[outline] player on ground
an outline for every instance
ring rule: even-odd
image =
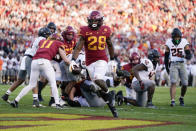
[[[55,78],[55,72],[52,66],[50,61],[55,57],[57,53],[59,53],[62,59],[68,64],[70,63],[66,56],[65,52],[64,51],[63,43],[57,40],[41,40],[39,43],[39,47],[34,57],[31,65],[32,66],[31,69],[30,82],[28,86],[24,87],[17,97],[14,100],[11,104],[11,106],[16,107],[14,108],[18,107],[18,103],[20,99],[28,93],[31,89],[36,88],[37,83],[40,73],[44,73],[42,74],[46,77],[50,84],[52,92],[52,94],[54,97],[56,105],[56,108],[61,108],[60,104],[59,103],[59,96]],[[39,107],[39,103],[37,106]]]
[[[97,11],[92,11],[87,19],[88,19],[88,26],[84,26],[80,28],[80,36],[78,44],[77,44],[75,49],[73,52],[72,60],[70,66],[70,72],[77,65],[75,61],[83,47],[85,48],[86,63],[86,67],[88,71],[90,78],[102,89],[103,97],[105,101],[109,102],[108,105],[113,114],[114,117],[118,117],[118,115],[114,105],[113,100],[115,94],[111,93],[108,88],[105,81],[103,80],[103,76],[105,76],[107,68],[107,64],[108,60],[106,52],[106,47],[108,47],[111,63],[111,67],[115,66],[116,65],[114,61],[114,48],[112,44],[110,36],[111,36],[111,31],[109,27],[107,26],[102,25],[103,23],[103,16]]]
[[[180,78],[182,86],[181,91],[181,95],[179,99],[180,103],[180,106],[184,106],[184,96],[186,93],[188,82],[188,77],[187,72],[185,68],[185,59],[190,60],[191,58],[191,54],[188,41],[186,39],[182,38],[182,34],[180,30],[178,28],[174,28],[171,34],[171,38],[166,41],[165,60],[165,66],[167,71],[170,76],[170,80],[171,86],[170,90],[171,102],[170,106],[175,106],[175,105],[176,85],[178,77]],[[169,65],[169,58],[170,60],[170,68]]]
[[[8,101],[9,103],[8,99],[10,94],[25,81],[27,75],[30,76],[31,69],[31,65],[32,59],[36,52],[38,48],[38,45],[40,41],[47,38],[51,33],[49,29],[47,28],[41,28],[38,33],[38,39],[37,37],[33,43],[32,43],[31,47],[27,49],[25,53],[23,58],[22,59],[20,67],[20,70],[18,74],[18,79],[13,84],[2,97],[2,98],[4,101]],[[33,92],[33,96],[34,102],[33,100],[33,104],[34,106],[38,98],[37,91],[34,87]]]

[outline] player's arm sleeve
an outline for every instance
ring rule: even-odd
[[[185,57],[188,61],[189,60],[193,57],[192,56],[188,43],[185,47],[185,55],[186,53]]]
[[[166,70],[169,75],[169,58],[170,52],[168,46],[166,46],[165,54],[164,61]]]

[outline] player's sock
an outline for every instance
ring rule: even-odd
[[[12,92],[8,89],[6,93],[8,95],[10,95]]]
[[[38,94],[41,94],[42,88],[43,90],[44,83],[40,81],[38,81]]]
[[[184,97],[182,96],[179,97],[182,99],[184,99]]]
[[[38,94],[33,94],[33,100],[38,100]]]

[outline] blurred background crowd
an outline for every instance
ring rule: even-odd
[[[72,25],[78,32],[79,27],[87,24],[87,17],[92,10],[99,10],[104,16],[104,24],[108,25],[112,30],[113,34],[112,39],[115,46],[115,54],[121,65],[128,62],[128,57],[132,51],[139,51],[143,58],[147,53],[148,49],[153,48],[158,49],[161,55],[161,63],[163,62],[164,50],[164,45],[166,41],[170,36],[171,32],[174,27],[178,27],[182,31],[183,35],[189,42],[194,54],[196,47],[196,0],[172,0],[168,1],[162,0],[100,0],[30,0],[1,0],[0,4],[0,53],[1,57],[5,53],[14,57],[22,56],[24,52],[29,46],[31,42],[37,35],[38,29],[45,26],[50,22],[54,22],[57,26],[59,33],[68,25]],[[196,59],[196,52],[191,62],[191,63],[195,63]]]

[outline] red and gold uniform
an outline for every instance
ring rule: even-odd
[[[97,30],[93,30],[88,27],[88,26],[84,26],[80,28],[80,31],[79,35],[83,37],[85,41],[84,45],[85,49],[86,63],[87,66],[99,60],[103,60],[107,62],[108,60],[106,52],[106,45],[107,47],[106,39],[111,36],[111,31],[109,27],[107,26],[102,26]]]
[[[127,77],[126,80],[125,86],[129,88],[131,88],[131,84],[134,77],[132,73],[131,73],[130,77]],[[131,70],[133,67],[131,63],[130,63],[128,64],[127,64],[123,66],[122,65],[122,70],[127,70],[125,71],[131,72]]]
[[[63,47],[64,43],[61,42],[56,40],[41,40],[39,44],[39,47],[34,57],[32,58],[35,59],[44,58],[50,60],[51,60],[55,57],[58,52],[59,47],[65,48]]]
[[[51,60],[55,57],[58,52],[60,47],[64,48],[62,47],[63,43],[59,41],[55,40],[41,40],[39,43],[39,47],[33,59],[31,66],[31,71],[29,85],[23,88],[19,95],[17,96],[16,100],[18,101],[31,90],[37,86],[37,82],[41,73],[46,77],[51,87],[53,97],[54,97],[56,105],[57,104],[59,104],[59,96],[57,87],[55,77],[55,72],[53,67],[51,63]]]
[[[76,45],[76,39],[74,38],[73,40],[69,41],[64,41],[64,47],[66,54],[67,55],[72,53],[73,49]]]

